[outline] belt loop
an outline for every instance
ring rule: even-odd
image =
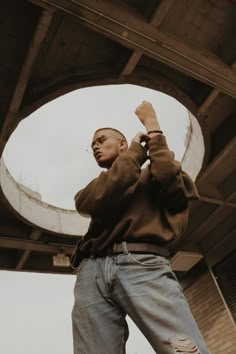
[[[127,246],[127,244],[124,240],[122,243],[123,252],[126,256],[129,252]]]

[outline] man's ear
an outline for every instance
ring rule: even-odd
[[[125,139],[121,139],[119,143],[120,143],[120,152],[123,152],[127,150],[127,146],[128,147],[126,142]]]

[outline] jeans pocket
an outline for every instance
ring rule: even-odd
[[[145,254],[129,253],[128,255],[130,260],[134,263],[135,263],[147,268],[148,267],[152,268],[155,267],[159,267],[165,265],[169,265],[169,261],[165,258],[161,256],[152,254]]]
[[[179,289],[182,294],[183,292],[183,290],[181,286],[177,277],[171,268],[170,268],[168,272],[166,274],[167,278],[173,282],[175,286],[176,285]]]
[[[80,280],[83,276],[84,273],[86,269],[86,264],[88,263],[89,259],[90,258],[86,258],[82,260],[77,268],[76,275],[76,281],[75,286],[78,285],[78,284]]]

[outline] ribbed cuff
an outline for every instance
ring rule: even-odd
[[[129,148],[126,153],[128,155],[132,157],[142,166],[142,165],[147,159],[148,158],[146,149],[139,143],[137,142],[132,142]]]
[[[149,147],[149,152],[160,150],[169,150],[168,144],[167,143],[165,135],[159,134],[155,136],[154,136],[150,139],[148,143]]]

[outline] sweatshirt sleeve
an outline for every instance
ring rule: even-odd
[[[76,194],[75,198],[75,205],[77,210],[80,214],[85,216],[100,217],[106,216],[119,205],[125,191],[137,181],[141,172],[141,167],[147,158],[147,153],[143,146],[135,142],[133,142],[128,150],[124,153],[118,156],[109,170],[103,172],[83,189]]]
[[[150,169],[151,177],[153,182],[155,193],[161,202],[161,204],[171,212],[175,213],[186,208],[189,200],[198,198],[198,194],[195,186],[189,175],[182,170],[180,162],[174,159],[174,154],[168,147],[165,136],[161,135],[157,135],[150,140],[149,145]]]

